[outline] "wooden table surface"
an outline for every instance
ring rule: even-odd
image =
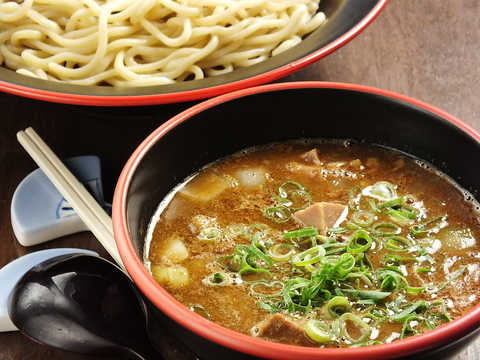
[[[361,34],[338,51],[310,66],[279,81],[299,81],[312,80],[354,83],[385,89],[413,97],[445,110],[480,131],[480,0],[391,0],[382,14]],[[186,105],[164,107],[153,113],[117,116],[87,111],[71,106],[46,103],[6,94],[0,92],[0,267],[24,254],[47,248],[66,247],[80,247],[94,250],[108,257],[91,233],[85,232],[73,235],[28,248],[21,246],[17,241],[11,228],[10,205],[13,193],[23,178],[37,167],[16,140],[16,133],[31,125],[61,158],[92,154],[100,156],[102,162],[103,180],[106,201],[111,201],[113,190],[124,163],[139,143],[152,131],[171,116],[184,109]],[[88,359],[79,355],[73,355],[39,345],[18,332],[0,333],[0,360]],[[188,360],[194,358],[170,338],[166,346],[167,360]],[[480,340],[454,359],[469,360],[480,359]]]

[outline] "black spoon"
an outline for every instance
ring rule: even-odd
[[[144,306],[135,289],[131,280],[120,268],[106,260],[96,256],[79,254],[58,256],[45,261],[32,268],[18,282],[9,299],[9,314],[12,321],[19,330],[33,340],[52,347],[79,354],[101,356],[115,356],[138,360],[164,359],[158,352],[149,340]]]

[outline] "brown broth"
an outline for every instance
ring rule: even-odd
[[[269,340],[309,346],[348,346],[352,344],[340,332],[324,345],[312,341],[300,331],[311,318],[319,319],[334,327],[336,319],[325,311],[325,301],[310,307],[306,312],[280,310],[289,324],[294,323],[293,330],[283,334],[270,334],[264,327],[273,316],[269,311],[258,306],[259,300],[267,303],[270,299],[250,294],[252,283],[246,281],[230,268],[225,271],[216,261],[222,257],[224,266],[238,244],[251,245],[251,238],[239,234],[238,230],[256,224],[266,224],[268,228],[260,239],[266,250],[277,243],[292,243],[282,235],[307,226],[294,217],[283,223],[276,223],[266,218],[263,211],[277,203],[272,194],[278,194],[279,186],[288,181],[293,181],[303,186],[311,197],[312,203],[323,202],[342,204],[348,207],[352,189],[358,187],[364,190],[379,182],[387,182],[394,185],[398,197],[405,196],[402,203],[423,216],[422,220],[393,220],[388,208],[377,210],[375,224],[386,222],[396,224],[399,229],[397,235],[409,240],[408,251],[391,251],[384,245],[388,236],[372,235],[370,227],[365,228],[373,238],[372,245],[365,252],[374,269],[385,269],[385,254],[393,253],[402,258],[401,266],[395,269],[406,277],[410,288],[425,288],[417,293],[410,293],[405,286],[373,304],[364,304],[347,294],[352,306],[349,312],[362,318],[372,329],[367,343],[388,342],[428,330],[423,320],[442,307],[434,306],[429,314],[419,311],[418,319],[412,318],[409,324],[412,329],[405,330],[405,322],[386,320],[370,315],[373,307],[382,307],[388,311],[397,313],[420,300],[430,304],[443,301],[452,320],[478,304],[478,286],[480,253],[477,241],[480,233],[478,207],[472,196],[427,164],[404,154],[384,148],[369,146],[352,141],[301,140],[295,142],[281,143],[245,150],[208,166],[177,187],[160,206],[152,222],[147,245],[146,263],[159,283],[181,303],[223,326],[248,335],[258,336]],[[410,232],[411,226],[446,215],[447,219],[439,229],[426,235],[413,236]],[[372,272],[371,282],[357,276],[345,280],[345,286],[367,290],[379,290],[379,274]],[[324,236],[316,236],[319,246],[327,239],[346,244],[357,229],[351,227],[343,232],[328,231]],[[281,262],[269,267],[276,280],[285,284],[292,268],[291,262]],[[206,283],[205,279],[217,272],[227,273],[230,285],[216,286]],[[368,199],[380,204],[385,201],[364,194],[359,206],[370,211]],[[253,288],[258,292],[279,292],[279,282],[270,288],[260,283]],[[345,321],[345,326],[354,339],[360,336],[358,326]],[[199,235],[206,227],[221,232],[221,236],[214,240],[207,238],[215,235],[213,230],[200,240]],[[238,171],[246,171],[246,176],[252,183],[244,187]],[[355,211],[349,208],[348,218],[336,226],[345,228]],[[310,272],[300,265],[303,274],[310,280]],[[356,269],[369,262],[357,259]],[[437,315],[439,325],[448,321]],[[312,156],[311,149],[317,149],[318,157]],[[440,292],[433,289],[446,283]],[[296,247],[296,253],[302,252],[305,248]]]

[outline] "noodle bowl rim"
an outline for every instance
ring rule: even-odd
[[[123,88],[74,85],[32,78],[0,67],[0,90],[7,93],[37,100],[74,105],[109,107],[121,107],[159,105],[186,102],[209,98],[231,92],[267,83],[291,74],[308,66],[337,50],[353,39],[367,27],[381,12],[390,0],[379,0],[373,8],[364,18],[344,34],[327,45],[301,58],[261,73],[257,72],[248,75],[255,66],[262,70],[272,58],[261,63],[244,69],[239,69],[234,72],[239,75],[234,77],[232,81],[220,83],[213,77],[187,83],[180,83],[168,85],[149,86],[133,88]],[[170,92],[162,92],[162,89],[174,89]],[[244,70],[247,76],[241,75]],[[322,30],[317,28],[314,33]],[[180,90],[175,90],[177,86]]]

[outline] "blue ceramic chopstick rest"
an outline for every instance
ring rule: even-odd
[[[13,196],[11,204],[11,216],[12,226],[17,239],[22,246],[30,246],[45,242],[66,235],[88,230],[88,228],[40,168],[28,175],[18,186]],[[80,156],[64,160],[65,165],[81,183],[85,186],[104,209],[111,214],[111,205],[104,202],[101,176],[100,159],[96,156]]]
[[[25,246],[31,246],[77,232],[90,230],[88,228],[40,168],[28,175],[18,186],[13,196],[11,206],[11,219],[13,229],[19,243]],[[0,269],[0,332],[17,330],[8,315],[8,300],[11,292],[20,278],[28,271],[40,262],[59,255],[75,253],[98,255],[97,253],[89,250],[70,248],[59,248],[37,251],[23,256],[11,262]],[[80,156],[65,160],[64,163],[79,181],[85,186],[104,209],[110,214],[112,206],[104,201],[101,177],[100,159],[95,156]]]

